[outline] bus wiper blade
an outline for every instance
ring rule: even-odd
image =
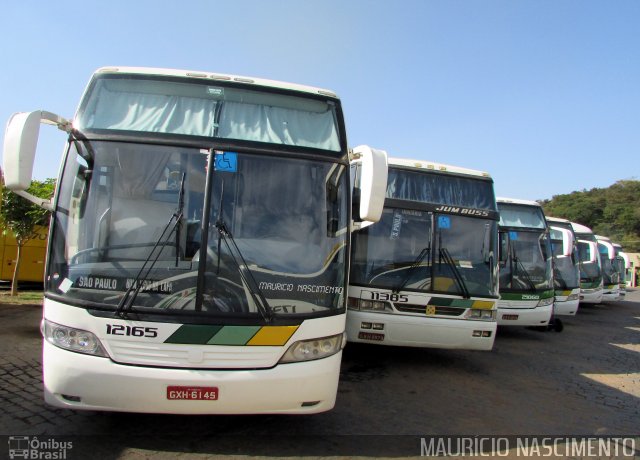
[[[241,278],[247,287],[256,306],[267,324],[273,320],[273,311],[264,295],[260,289],[249,267],[226,224],[220,217],[215,225],[220,237],[222,238],[233,260],[237,267]]]
[[[464,298],[469,299],[470,295],[466,283],[448,250],[446,247],[440,247],[440,256],[451,269],[454,276],[454,279],[460,290]]]
[[[164,248],[168,243],[171,236],[181,222],[183,217],[184,199],[180,196],[179,199],[178,209],[171,216],[158,239],[156,241],[129,288],[125,292],[116,309],[115,316],[126,318],[127,312],[131,310],[132,306],[142,287],[140,280],[147,277],[153,268]],[[184,192],[184,184],[185,174],[183,173],[180,189],[180,195]],[[174,220],[173,226],[167,235],[167,231]],[[176,253],[180,252],[178,244],[176,247]],[[160,249],[156,252],[156,250],[160,245]],[[146,268],[146,273],[142,276]],[[178,260],[175,261],[177,266]],[[145,267],[149,264],[148,268]]]
[[[422,249],[410,267],[402,281],[398,286],[394,287],[392,291],[396,293],[400,292],[406,285],[416,269],[418,268],[425,257],[430,254],[431,250],[430,246]]]
[[[186,172],[183,172],[182,174],[178,199],[178,207],[176,219],[177,219],[176,224],[175,240],[176,252],[175,265],[177,268],[179,264],[180,254],[179,250],[180,246],[181,226],[184,208],[184,195],[185,191],[184,186],[185,182]]]
[[[524,265],[514,254],[514,259],[516,263],[516,271],[521,273],[522,274],[524,279],[527,283],[529,285],[529,289],[533,292],[537,291],[536,290],[536,286],[534,282],[532,280],[529,273],[524,266]]]

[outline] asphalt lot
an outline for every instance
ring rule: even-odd
[[[221,456],[391,456],[420,454],[420,437],[436,435],[611,435],[638,436],[640,432],[640,290],[631,290],[624,301],[581,307],[576,317],[565,317],[563,332],[545,332],[524,328],[500,328],[493,351],[481,352],[419,349],[349,344],[345,350],[336,409],[327,413],[309,416],[186,416],[76,412],[49,408],[42,400],[39,323],[41,312],[39,306],[0,306],[0,435],[37,437],[41,439],[73,439],[76,447],[66,458],[83,458],[85,454],[105,458],[180,458],[184,455]],[[0,446],[0,459],[9,454]]]

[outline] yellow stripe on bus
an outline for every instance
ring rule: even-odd
[[[253,337],[247,344],[249,346],[280,346],[284,345],[300,326],[263,326]]]
[[[483,309],[490,310],[494,307],[494,303],[493,301],[489,301],[475,300],[473,303],[472,308],[475,309]]]

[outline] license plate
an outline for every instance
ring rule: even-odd
[[[175,386],[167,386],[167,400],[218,400],[218,387],[197,387]]]
[[[379,341],[383,341],[385,336],[383,335],[385,334],[377,333],[363,332],[359,332],[358,337],[359,339],[368,340]]]
[[[506,315],[502,315],[502,319],[505,320],[517,320],[519,316],[519,315],[508,314]]]

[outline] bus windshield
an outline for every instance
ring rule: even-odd
[[[500,289],[505,291],[512,290],[524,290],[533,292],[552,288],[551,283],[552,264],[550,243],[546,233],[531,231],[521,231],[513,229],[500,231],[501,258],[500,269]]]
[[[440,216],[436,219],[435,230],[433,225],[434,213],[409,210],[385,208],[380,222],[355,234],[354,250],[352,260],[351,283],[398,290],[402,289],[476,296],[497,296],[497,286],[493,278],[492,263],[486,256],[494,251],[494,238],[484,236],[496,231],[496,222],[460,216]],[[457,281],[458,274],[463,282]]]
[[[140,312],[172,314],[252,316],[260,313],[255,297],[263,297],[274,315],[334,314],[342,308],[348,221],[346,166],[335,163],[313,160],[134,143],[84,140],[71,142],[61,180],[54,224],[46,292],[74,305],[106,310],[122,308],[122,300],[126,289],[139,288],[128,308]],[[208,207],[205,199],[208,180],[211,199]],[[209,180],[206,173],[209,167],[213,168]]]
[[[118,131],[145,133],[196,136],[313,148],[328,151],[341,152],[344,141],[338,121],[337,101],[324,97],[300,96],[226,86],[224,82],[206,80],[130,75],[105,74],[95,77],[79,110],[76,127],[83,132]]]

